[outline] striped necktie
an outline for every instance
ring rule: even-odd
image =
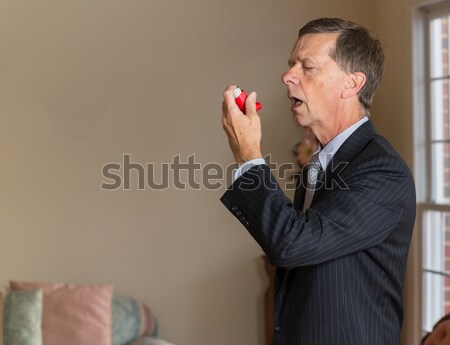
[[[318,174],[321,169],[321,166],[318,155],[319,155],[319,151],[312,156],[311,160],[308,165],[307,169],[307,185],[305,194],[305,198],[303,208],[304,213],[310,206],[313,199],[314,194],[317,181]]]

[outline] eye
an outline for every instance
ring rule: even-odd
[[[308,65],[304,65],[303,68],[303,70],[304,74],[313,76],[317,70],[317,68],[313,66]]]

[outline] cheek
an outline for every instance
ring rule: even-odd
[[[330,101],[335,102],[340,98],[341,90],[339,86],[339,80],[334,80],[330,79],[329,83],[322,83],[321,87],[323,91],[322,94],[326,99]]]
[[[320,79],[316,79],[316,80],[311,81],[308,83],[304,83],[306,84],[304,88],[306,96],[307,97],[311,100],[312,99],[317,99],[315,100],[322,98],[329,90],[331,84],[327,83],[326,82],[326,81]]]

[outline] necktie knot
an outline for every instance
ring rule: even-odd
[[[319,152],[315,152],[317,153],[314,153],[309,163],[309,165],[313,166],[317,169],[321,169],[321,166],[319,158]]]
[[[307,182],[304,205],[303,207],[303,211],[306,211],[310,206],[313,198],[316,185],[319,172],[321,169],[321,165],[318,156],[319,152],[316,152],[312,157],[310,162],[308,165],[307,178]]]

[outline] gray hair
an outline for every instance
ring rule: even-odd
[[[353,22],[337,18],[319,18],[309,22],[299,30],[299,38],[310,33],[339,33],[336,42],[336,46],[330,53],[330,57],[334,59],[345,72],[361,72],[365,74],[366,78],[366,82],[358,93],[358,100],[367,111],[370,107],[376,90],[382,78],[384,65],[384,54],[381,42],[372,35],[368,29]]]

